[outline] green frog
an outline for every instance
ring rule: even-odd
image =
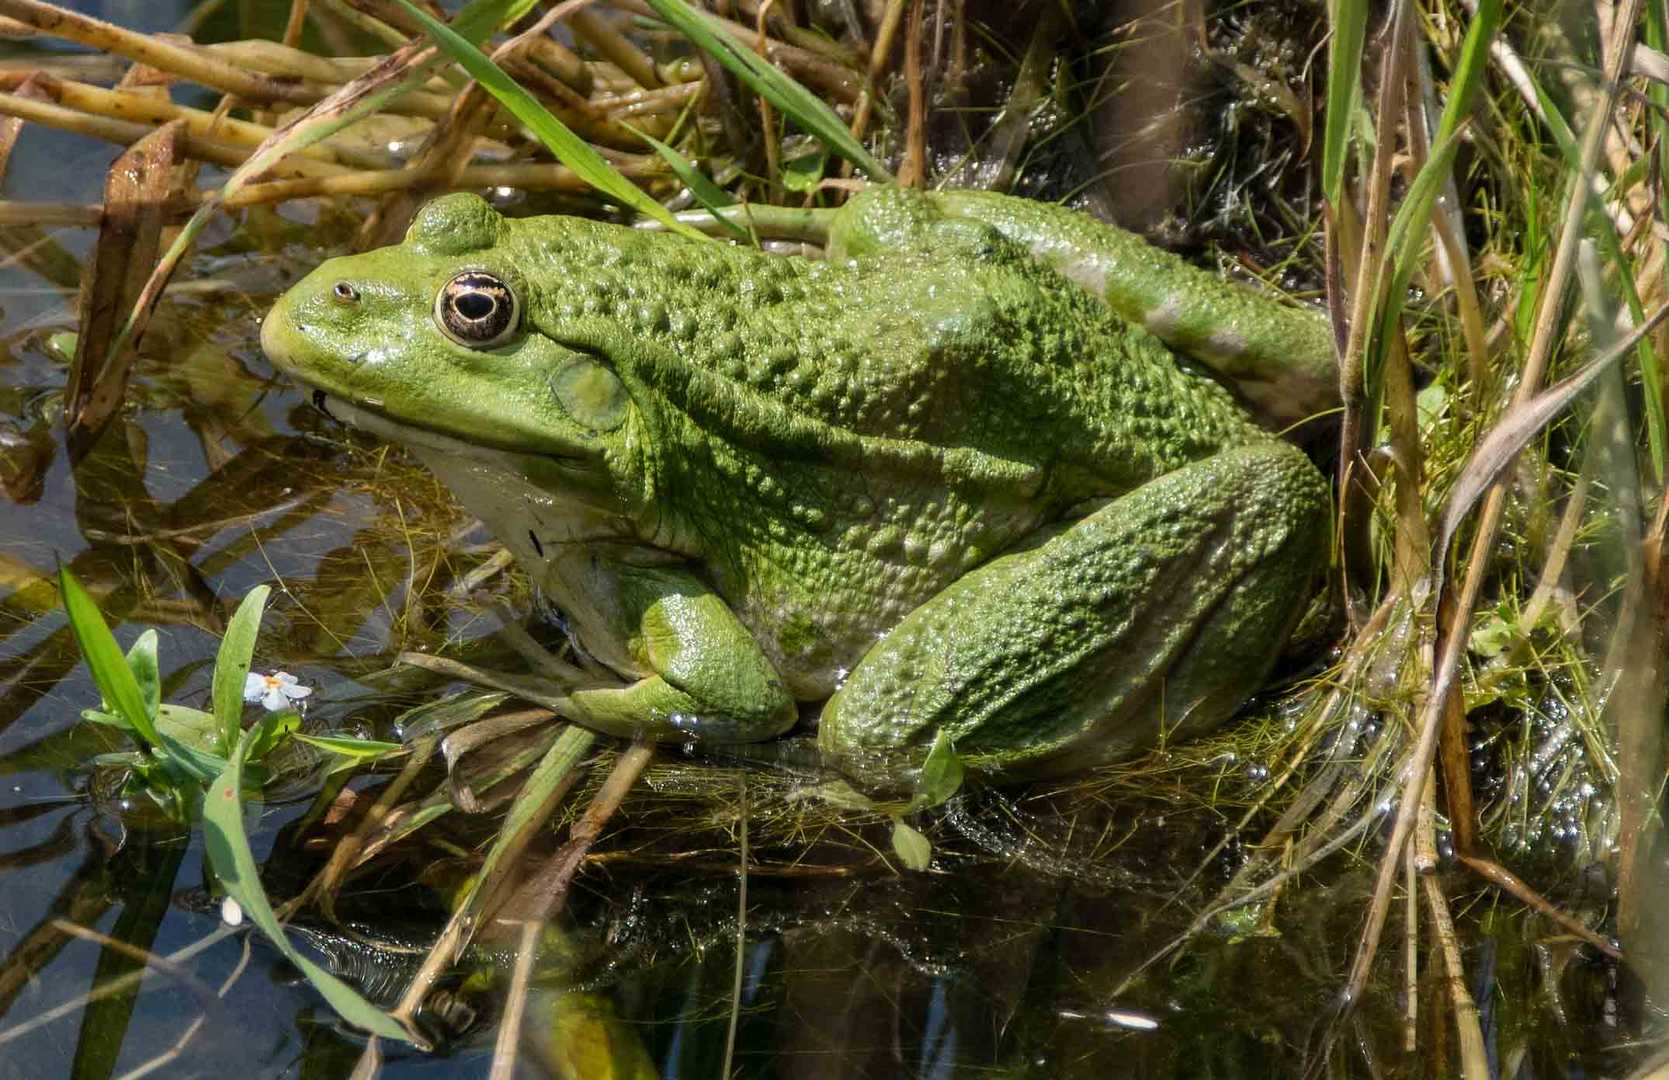
[[[1265,682],[1322,581],[1329,550],[1329,488],[1304,454],[1254,421],[1245,404],[1281,423],[1327,408],[1335,391],[1333,341],[1323,318],[1230,283],[1073,211],[994,194],[871,188],[837,210],[778,215],[776,229],[824,244],[822,260],[567,217],[507,219],[474,194],[450,194],[426,205],[400,245],[326,261],[282,296],[262,325],[262,346],[275,365],[307,384],[329,415],[410,447],[507,546],[564,613],[576,645],[619,682],[556,687],[547,699],[568,720],[614,735],[711,742],[768,740],[804,721],[833,765],[858,778],[905,774],[942,732],[968,768],[1000,780],[1070,771],[1211,730]]]

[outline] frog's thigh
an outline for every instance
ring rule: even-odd
[[[1132,753],[1165,737],[1182,738],[1202,733],[1226,719],[1263,682],[1311,594],[1326,553],[1327,496],[1321,477],[1296,449],[1274,442],[1229,451],[1161,477],[1109,504],[1035,548],[996,561],[969,574],[917,609],[870,651],[825,710],[820,737],[826,751],[853,758],[927,744],[941,728],[950,734],[958,752],[987,768],[1019,772],[1059,771]]]

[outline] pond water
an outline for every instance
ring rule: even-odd
[[[67,563],[98,598],[124,648],[147,626],[159,629],[165,700],[202,705],[224,620],[253,585],[275,585],[255,667],[290,671],[315,690],[305,716],[309,729],[398,739],[402,712],[458,688],[393,661],[409,649],[503,661],[499,609],[520,620],[536,605],[515,573],[495,571],[495,547],[434,480],[404,456],[336,426],[272,371],[257,347],[259,319],[273,297],[326,252],[350,243],[359,210],[296,204],[215,223],[147,332],[126,407],[90,456],[72,468],[58,418],[67,367],[54,336],[75,327],[76,280],[92,246],[90,230],[12,227],[0,237],[0,661],[0,1077],[112,1076],[152,1067],[163,1075],[348,1076],[365,1045],[280,955],[237,933],[90,1004],[82,995],[138,968],[133,957],[84,929],[168,957],[220,927],[199,833],[171,822],[90,762],[123,742],[78,718],[99,700],[55,602],[54,568]],[[1278,904],[1217,922],[1192,946],[1137,974],[1230,877],[1259,831],[1236,822],[1271,779],[1266,764],[1233,758],[1227,744],[1176,756],[1163,779],[1120,776],[1052,788],[966,792],[930,821],[935,871],[908,874],[892,860],[884,817],[807,808],[793,798],[805,779],[783,765],[664,753],[620,811],[555,928],[573,955],[531,1001],[532,1028],[616,1040],[619,1075],[716,1076],[736,1012],[736,1069],[743,1076],[1276,1076],[1330,1055],[1332,1076],[1416,1067],[1402,1055],[1401,944],[1386,946],[1370,1000],[1339,1029],[1330,1026],[1361,918],[1372,858],[1337,857]],[[1577,1076],[1615,1068],[1614,972],[1453,876],[1492,1054],[1524,1076]],[[313,955],[383,995],[444,920],[445,903],[494,823],[445,821],[348,884],[333,923],[314,912],[298,917],[296,940]],[[249,818],[272,896],[291,896],[326,858],[322,768],[302,757]],[[473,980],[459,980],[438,1053],[385,1047],[385,1076],[486,1076],[500,999],[486,948]],[[4,178],[7,199],[99,202],[112,147],[28,125]],[[82,3],[83,9],[151,32],[177,25],[188,5]],[[1419,982],[1421,1046],[1449,1045],[1434,963]],[[531,1073],[585,1076],[549,1047],[529,1059]],[[1565,899],[1603,905],[1605,892],[1567,869]],[[742,817],[751,823],[745,916],[738,921]],[[375,795],[387,774],[353,780],[349,795]],[[1281,723],[1279,702],[1265,704],[1259,723]]]

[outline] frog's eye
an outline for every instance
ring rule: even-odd
[[[519,323],[519,301],[511,287],[498,277],[483,271],[465,271],[451,278],[439,291],[435,304],[435,318],[444,333],[454,341],[469,348],[486,349],[501,344],[515,332]]]

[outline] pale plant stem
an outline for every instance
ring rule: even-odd
[[[738,773],[739,816],[738,904],[732,996],[721,1076],[727,1080],[733,1073],[734,1052],[738,1028],[745,969],[745,934],[747,915],[747,892],[749,849],[748,827],[749,809],[746,783],[747,775],[745,771]]]
[[[1412,848],[1404,860],[1404,978],[1403,1051],[1411,1056],[1418,1049],[1419,953],[1417,876]]]
[[[1417,841],[1410,845],[1410,865],[1422,863],[1418,868],[1433,929],[1433,936],[1443,955],[1452,1016],[1455,1024],[1461,1075],[1465,1080],[1489,1080],[1491,1075],[1477,1006],[1467,988],[1462,956],[1450,911],[1435,870],[1436,857],[1434,785],[1429,775],[1418,813]]]
[[[535,963],[542,924],[540,920],[528,919],[521,923],[517,940],[516,958],[506,999],[505,1011],[496,1034],[489,1080],[510,1080],[516,1073],[520,1040]]]

